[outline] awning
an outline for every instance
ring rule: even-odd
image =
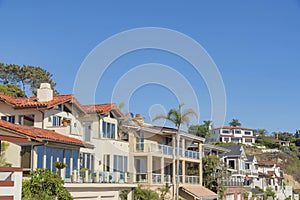
[[[187,186],[183,186],[180,188],[180,192],[183,193],[179,195],[181,196],[185,196],[188,195],[200,200],[210,200],[217,199],[218,197],[218,195],[212,191],[202,186],[198,185],[185,185]]]

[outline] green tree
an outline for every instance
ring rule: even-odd
[[[138,185],[138,187],[134,188],[134,200],[159,200],[159,197],[157,193],[156,192],[149,189],[144,189],[140,186],[142,185]]]
[[[17,86],[18,85],[10,84],[4,85],[0,84],[0,94],[11,95],[9,96],[20,97],[24,97],[25,95],[25,94],[22,90],[22,89]]]
[[[36,169],[36,170],[30,173],[30,180],[25,180],[23,181],[22,192],[22,198],[25,199],[31,199],[35,200],[42,199],[57,200],[55,199],[62,200],[71,200],[73,199],[70,194],[63,186],[64,183],[62,179],[58,175],[51,172],[50,170],[46,169]]]
[[[210,130],[212,126],[212,121],[208,120],[202,122],[204,123],[200,125],[191,125],[188,130],[188,132],[197,136],[205,138],[209,140],[210,141],[212,140],[211,135],[212,137],[211,132]]]
[[[236,127],[240,127],[241,125],[241,124],[238,119],[232,119],[232,121],[228,124],[231,126]]]
[[[267,135],[268,133],[269,132],[265,129],[255,129],[257,130],[253,130],[255,131],[253,132],[259,136],[263,137]]]
[[[0,63],[0,83],[4,84],[5,85],[11,84],[19,86],[22,88],[23,92],[26,93],[26,87],[27,89],[28,87],[32,94],[36,95],[37,89],[39,88],[40,84],[46,82],[51,84],[52,88],[54,88],[56,84],[52,79],[53,75],[49,72],[40,67],[33,66],[29,66],[23,65],[21,68],[19,65],[13,64],[6,64]],[[56,89],[54,92],[57,93]]]
[[[265,193],[267,197],[272,197],[274,200],[276,195],[275,194],[275,193],[271,187],[269,187],[266,189],[266,193]]]
[[[202,158],[203,164],[203,182],[204,186],[215,192],[219,195],[219,199],[223,199],[224,193],[226,189],[226,188],[221,180],[227,177],[227,175],[226,171],[227,171],[226,167],[223,162],[221,162],[219,157],[212,155],[209,156],[206,156]]]
[[[178,108],[178,109],[170,109],[167,115],[159,115],[154,118],[153,121],[160,119],[164,119],[174,123],[177,129],[176,139],[177,143],[177,152],[176,156],[177,164],[176,169],[176,174],[179,174],[179,149],[180,133],[181,125],[183,124],[187,124],[187,126],[190,122],[190,116],[193,115],[197,117],[197,114],[191,109],[182,110],[182,108],[184,105],[185,104],[180,104]],[[179,178],[177,178],[176,181],[176,199],[178,200],[179,196]]]

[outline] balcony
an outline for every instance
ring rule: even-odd
[[[157,153],[162,155],[171,156],[176,155],[177,151],[177,148],[174,148],[170,146],[166,145],[150,143],[136,143],[135,148],[136,146],[136,152],[150,152]],[[184,158],[197,159],[201,159],[200,153],[195,151],[187,150],[180,148],[179,151],[179,156]]]
[[[182,184],[193,184],[197,185],[195,184],[200,184],[200,177],[198,176],[191,176],[187,175],[183,176],[184,175],[179,175],[179,183]],[[184,183],[183,181],[184,179]]]
[[[65,182],[68,183],[111,183],[120,184],[133,183],[133,178],[132,174],[124,172],[111,172],[95,171],[85,170],[87,171],[82,171],[78,172],[77,170],[74,170],[71,176],[71,179],[65,179]]]
[[[240,179],[232,180],[234,179],[229,179],[227,180],[221,180],[221,182],[224,186],[229,187],[243,187],[244,183],[244,180]]]
[[[258,170],[256,169],[246,169],[245,171],[248,176],[258,176]]]

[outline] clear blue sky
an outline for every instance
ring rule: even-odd
[[[80,65],[92,49],[102,41],[115,34],[129,29],[143,27],[162,27],[172,29],[183,33],[194,39],[203,46],[210,55],[220,70],[225,86],[227,98],[227,107],[226,124],[233,118],[238,118],[245,127],[258,128],[265,128],[270,131],[288,131],[293,132],[300,127],[300,92],[300,0],[281,0],[227,1],[129,1],[60,1],[50,1],[46,3],[39,1],[22,1],[0,0],[0,62],[40,66],[53,73],[57,85],[56,89],[62,94],[67,93],[72,93],[75,76]],[[100,82],[97,92],[97,102],[102,103],[109,102],[114,85],[124,73],[137,65],[152,62],[162,63],[173,67],[184,75],[188,77],[198,96],[200,103],[200,121],[210,119],[210,99],[208,91],[201,77],[194,76],[191,67],[181,59],[163,52],[150,50],[130,53],[114,62]],[[178,102],[167,89],[154,85],[148,85],[141,88],[133,94],[130,104],[131,111],[147,116],[149,107],[153,104],[162,104],[168,109],[176,106]]]

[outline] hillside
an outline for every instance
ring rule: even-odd
[[[288,185],[293,185],[295,189],[300,189],[300,161],[297,155],[298,153],[298,149],[296,148],[291,147],[291,148],[285,147],[287,148],[281,148],[281,152],[271,153],[263,153],[259,148],[255,147],[251,147],[247,146],[246,148],[245,146],[246,154],[249,155],[255,155],[258,161],[262,160],[275,161],[284,173],[284,177],[285,181]],[[291,151],[292,148],[294,151]]]

